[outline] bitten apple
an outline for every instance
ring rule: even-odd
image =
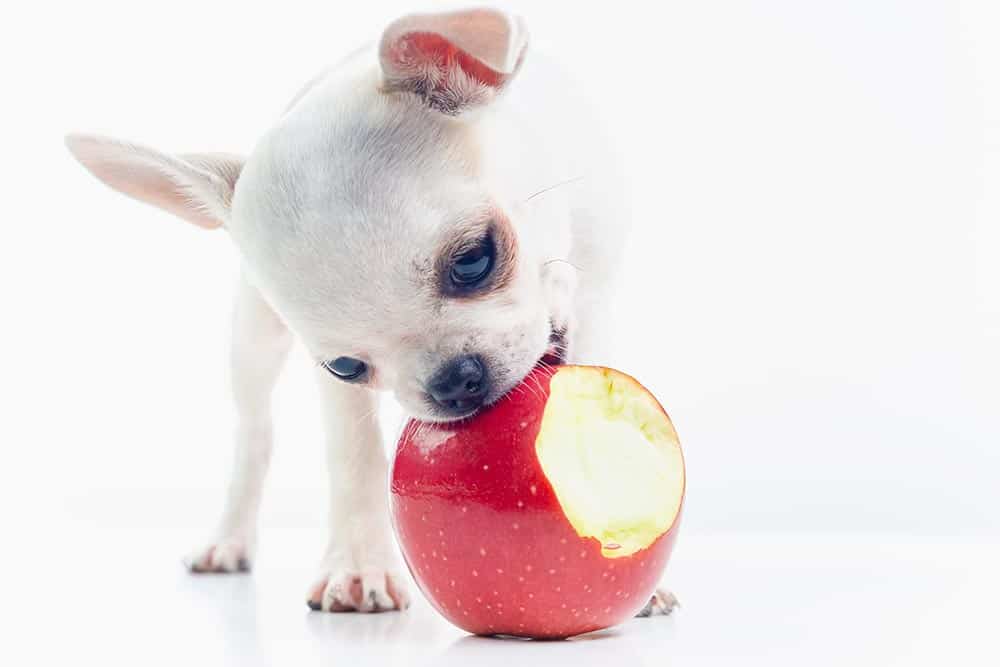
[[[399,441],[391,478],[391,504],[395,530],[408,566],[422,592],[449,621],[470,632],[548,638],[566,637],[614,625],[635,615],[647,603],[664,570],[675,539],[685,488],[685,470],[679,442],[671,421],[654,397],[633,378],[614,370],[599,367],[565,366],[537,369],[501,401],[470,420],[450,423],[408,422]]]

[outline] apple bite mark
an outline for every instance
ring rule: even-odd
[[[646,548],[671,528],[679,512],[685,484],[683,460],[677,435],[667,415],[648,391],[632,378],[620,372],[598,367],[563,367],[551,377],[549,397],[535,444],[538,460],[568,520],[581,538],[594,538],[602,544],[601,553],[605,558],[623,558]]]

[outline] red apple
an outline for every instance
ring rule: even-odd
[[[675,539],[685,487],[684,464],[677,436],[669,418],[654,397],[633,378],[614,370],[599,367],[563,366],[536,370],[502,400],[470,420],[440,424],[410,421],[400,437],[391,479],[391,506],[396,533],[409,569],[426,597],[452,623],[472,633],[561,638],[607,627],[633,617],[647,603],[664,570]]]

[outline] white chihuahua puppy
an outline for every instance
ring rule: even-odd
[[[237,457],[216,541],[195,553],[188,564],[196,573],[247,570],[253,558],[261,489],[272,450],[270,395],[295,332],[316,361],[324,408],[330,484],[329,543],[308,602],[315,609],[373,611],[406,607],[408,599],[391,534],[387,508],[387,465],[377,419],[375,390],[390,390],[409,413],[424,420],[451,420],[469,416],[511,390],[545,355],[575,362],[599,361],[605,339],[613,276],[629,219],[608,148],[565,75],[527,52],[527,32],[521,19],[490,8],[408,16],[391,23],[375,46],[358,51],[311,82],[247,158],[217,154],[173,155],[103,137],[71,135],[68,148],[100,180],[125,194],[160,207],[201,227],[226,229],[242,256],[243,274],[236,300],[231,371],[238,414]],[[674,600],[667,593],[654,598],[654,610],[669,612]]]

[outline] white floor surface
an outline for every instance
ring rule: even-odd
[[[322,539],[295,516],[266,531],[255,572],[248,575],[189,576],[180,565],[187,527],[170,521],[173,506],[162,493],[131,491],[74,496],[59,512],[63,523],[58,531],[38,529],[32,557],[21,556],[4,574],[8,639],[0,643],[0,663],[60,665],[331,665],[523,667],[529,665],[613,666],[818,665],[1000,665],[1000,544],[827,535],[711,536],[683,534],[669,569],[669,579],[683,606],[671,617],[633,620],[621,627],[564,642],[535,642],[471,637],[446,623],[421,599],[407,612],[375,615],[329,614],[308,611],[304,599]]]

